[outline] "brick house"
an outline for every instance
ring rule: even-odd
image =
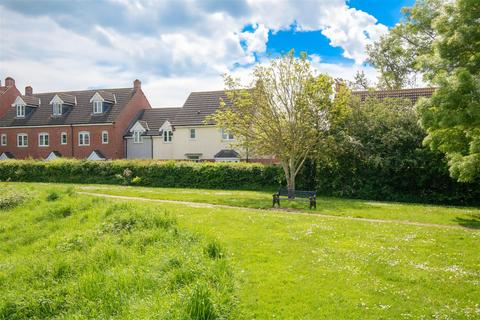
[[[0,118],[6,113],[11,105],[15,100],[17,96],[21,95],[20,91],[16,88],[14,79],[8,76],[5,80],[3,87],[0,80]]]
[[[123,137],[133,117],[143,109],[151,108],[149,103],[141,88],[140,80],[135,80],[132,88],[83,90],[84,91],[54,92],[34,94],[32,87],[25,87],[25,95],[18,95],[12,103],[8,104],[4,103],[1,107],[0,114],[4,113],[0,118],[0,159],[11,158],[21,159],[29,157],[43,159],[52,159],[58,157],[68,157],[93,160],[118,159],[125,157],[125,147]]]

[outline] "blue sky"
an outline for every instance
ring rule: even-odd
[[[131,86],[134,79],[139,78],[153,106],[181,106],[190,91],[223,89],[222,74],[230,73],[247,82],[253,67],[293,48],[296,52],[307,51],[314,67],[320,72],[327,73],[334,77],[351,78],[357,70],[363,70],[371,80],[375,82],[376,72],[366,63],[365,46],[378,38],[399,21],[401,7],[413,5],[413,1],[375,0],[202,0],[160,0],[156,1],[126,0],[76,0],[66,1],[44,0],[0,0],[0,77],[13,76],[20,88],[31,84],[36,92],[82,89],[86,88]]]

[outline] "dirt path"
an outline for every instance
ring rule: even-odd
[[[220,208],[233,209],[247,211],[257,211],[275,213],[285,213],[309,216],[315,216],[330,219],[350,220],[377,223],[386,223],[408,225],[424,227],[430,227],[446,229],[458,229],[470,231],[476,231],[476,230],[461,226],[456,226],[426,223],[415,222],[399,220],[390,220],[342,216],[314,213],[310,213],[289,209],[262,209],[216,204],[203,203],[195,202],[172,200],[152,199],[139,197],[112,195],[99,193],[85,192],[78,192],[78,194],[100,197],[127,200],[152,202],[163,203],[180,204],[197,208]]]

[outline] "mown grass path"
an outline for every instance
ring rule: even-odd
[[[296,214],[300,215],[315,216],[333,219],[341,219],[379,223],[388,223],[419,226],[424,227],[432,227],[450,229],[461,229],[471,231],[480,231],[462,226],[445,225],[429,223],[424,223],[408,221],[396,220],[376,219],[342,216],[314,213],[307,213],[303,211],[300,211],[289,208],[283,209],[276,208],[268,209],[259,209],[242,207],[227,205],[214,204],[195,202],[175,200],[171,200],[151,199],[142,197],[124,196],[87,192],[77,192],[80,194],[99,197],[138,201],[180,204],[187,205],[191,207],[206,208],[210,208],[217,207],[215,208],[237,209],[250,212],[255,211],[270,212],[274,213],[277,212]]]

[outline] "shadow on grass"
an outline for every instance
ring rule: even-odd
[[[455,222],[464,227],[471,229],[480,229],[480,215],[470,215],[471,218],[466,218],[456,217],[454,220]]]

